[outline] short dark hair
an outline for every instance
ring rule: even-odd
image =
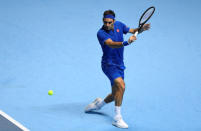
[[[113,15],[115,18],[115,14],[113,10],[106,10],[105,12],[104,10],[103,18],[107,15]]]

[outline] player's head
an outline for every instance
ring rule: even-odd
[[[106,10],[105,12],[104,10],[103,17],[103,22],[104,26],[103,26],[105,30],[110,30],[114,28],[115,16],[115,14],[113,10]]]

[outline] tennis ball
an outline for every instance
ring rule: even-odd
[[[48,95],[53,95],[53,91],[51,90],[49,90],[48,93]]]

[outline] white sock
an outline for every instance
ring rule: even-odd
[[[115,106],[115,117],[121,117],[121,107],[119,106]]]
[[[98,105],[98,107],[102,108],[105,104],[106,104],[104,100],[102,100]]]

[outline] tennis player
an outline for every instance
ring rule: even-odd
[[[97,98],[90,104],[85,108],[85,112],[95,111],[100,109],[105,105],[113,101],[115,102],[115,114],[114,119],[112,123],[115,126],[121,128],[128,128],[128,126],[124,121],[122,118],[121,111],[121,107],[124,93],[125,89],[124,74],[125,67],[123,59],[124,47],[129,45],[136,40],[136,38],[133,34],[127,41],[124,41],[123,36],[123,34],[131,33],[134,34],[137,30],[138,32],[138,28],[134,29],[127,27],[124,23],[115,20],[115,15],[114,11],[110,10],[106,10],[103,15],[103,24],[102,28],[100,28],[97,34],[98,39],[103,51],[102,62],[102,70],[104,73],[109,79],[111,83],[112,91],[104,100],[100,98]],[[140,33],[150,28],[150,24],[145,24],[139,32]]]

